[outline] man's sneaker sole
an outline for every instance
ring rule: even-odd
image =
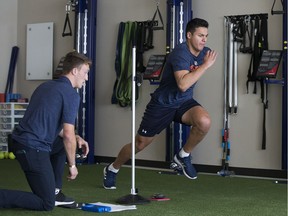
[[[105,189],[112,190],[116,189],[116,186],[114,186],[108,187],[104,185],[104,184],[103,182],[103,186]],[[104,179],[106,176],[106,168],[108,167],[105,167],[103,171]]]
[[[76,203],[74,202],[76,201],[64,202],[55,201],[55,206],[69,205]]]
[[[72,202],[74,203],[63,205],[59,205],[58,207],[68,208],[73,209],[81,209],[84,204],[82,203]]]
[[[107,187],[103,184],[104,189],[111,190],[113,190],[117,188],[115,186],[109,187]]]
[[[192,179],[192,180],[197,179],[197,176],[193,177],[190,176],[186,173],[185,168],[182,163],[178,160],[177,155],[175,155],[174,158],[174,162],[178,164],[177,165],[181,167],[184,174],[187,178]]]

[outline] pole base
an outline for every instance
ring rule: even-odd
[[[277,180],[273,182],[276,184],[287,184],[287,180]]]
[[[133,205],[142,204],[146,204],[150,202],[151,201],[139,195],[136,195],[130,194],[125,196],[124,196],[116,200],[117,203],[122,204],[129,204]]]
[[[223,177],[235,176],[233,175],[235,175],[235,172],[233,171],[226,170],[222,170],[218,172],[217,173],[217,174]]]

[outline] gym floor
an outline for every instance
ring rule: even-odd
[[[137,167],[135,171],[135,183],[139,195],[150,200],[151,197],[156,194],[161,194],[170,199],[166,201],[151,201],[147,204],[136,205],[137,210],[130,210],[119,212],[113,212],[113,215],[122,215],[145,216],[149,215],[158,216],[158,215],[173,216],[177,215],[182,216],[194,215],[201,216],[249,216],[287,216],[287,184],[283,184],[281,179],[277,179],[279,183],[275,183],[276,179],[245,178],[236,176],[232,177],[222,177],[215,175],[200,173],[196,180],[190,180],[181,175],[167,174],[168,172],[159,173],[159,170],[149,169],[143,169]],[[68,196],[73,197],[77,202],[90,203],[100,202],[104,203],[117,204],[116,200],[131,193],[131,167],[128,166],[121,169],[117,177],[117,190],[105,190],[102,186],[103,171],[104,165],[100,164],[93,165],[78,165],[79,173],[78,179],[69,182],[64,178],[63,192]],[[1,188],[30,191],[28,184],[16,160],[4,159],[0,161],[0,168],[2,175],[0,182]],[[57,215],[66,216],[88,215],[93,213],[79,210],[56,207],[52,212],[40,212],[17,209],[1,209],[1,216],[11,215],[15,215],[19,216],[24,215],[34,216],[45,215]]]

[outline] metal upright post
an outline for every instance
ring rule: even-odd
[[[192,0],[167,0],[167,38],[166,53],[170,53],[176,45],[181,43],[186,40],[185,31],[186,25],[192,17]],[[166,161],[172,160],[174,154],[178,152],[182,147],[185,143],[188,137],[190,131],[190,127],[174,122],[166,131],[167,135],[166,136],[167,141],[166,142]]]
[[[283,84],[282,103],[282,169],[288,170],[287,169],[287,146],[288,138],[287,140],[288,133],[287,124],[288,118],[287,114],[288,110],[287,103],[288,93],[287,95],[288,89],[288,82],[287,69],[288,71],[287,64],[288,60],[287,49],[287,17],[287,0],[283,0],[283,12],[284,10],[283,19],[283,71],[282,69],[283,78],[284,86]]]
[[[131,155],[132,167],[132,175],[131,177],[132,181],[131,186],[131,190],[130,194],[124,196],[117,199],[116,202],[120,204],[135,204],[133,205],[140,204],[145,204],[150,203],[150,200],[138,195],[138,192],[135,186],[135,135],[135,112],[136,92],[136,48],[134,39],[133,38],[132,58],[132,75],[131,79],[132,83],[132,122],[131,121],[132,127],[132,132],[131,130],[132,135],[131,139],[132,151]]]
[[[90,69],[89,75],[89,79],[83,87],[83,88],[78,91],[81,97],[81,101],[78,115],[77,126],[77,130],[80,136],[82,136],[89,144],[90,153],[89,151],[87,162],[90,164],[94,163],[94,140],[95,110],[95,69],[96,39],[96,20],[97,0],[79,0],[75,8],[76,22],[75,21],[76,30],[75,47],[78,52],[84,54],[92,60],[92,65]]]
[[[88,26],[87,24],[88,29],[87,34],[88,32],[87,41],[87,55],[92,61],[92,65],[90,69],[88,82],[86,84],[86,126],[85,128],[86,140],[89,144],[89,148],[90,152],[87,161],[90,165],[94,163],[94,153],[95,127],[95,85],[96,79],[95,81],[96,71],[96,20],[97,4],[97,0],[89,0],[88,3]]]

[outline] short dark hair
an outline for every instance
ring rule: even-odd
[[[82,66],[84,64],[89,64],[87,65],[91,66],[92,62],[90,59],[83,54],[77,52],[77,51],[74,51],[67,53],[64,59],[63,64],[63,68],[62,75],[65,75],[69,73],[73,68],[77,68]]]
[[[208,22],[206,20],[199,18],[194,18],[192,19],[187,23],[186,28],[186,37],[187,39],[187,34],[189,31],[192,35],[196,30],[196,28],[201,27],[203,27],[208,28],[209,26]]]

